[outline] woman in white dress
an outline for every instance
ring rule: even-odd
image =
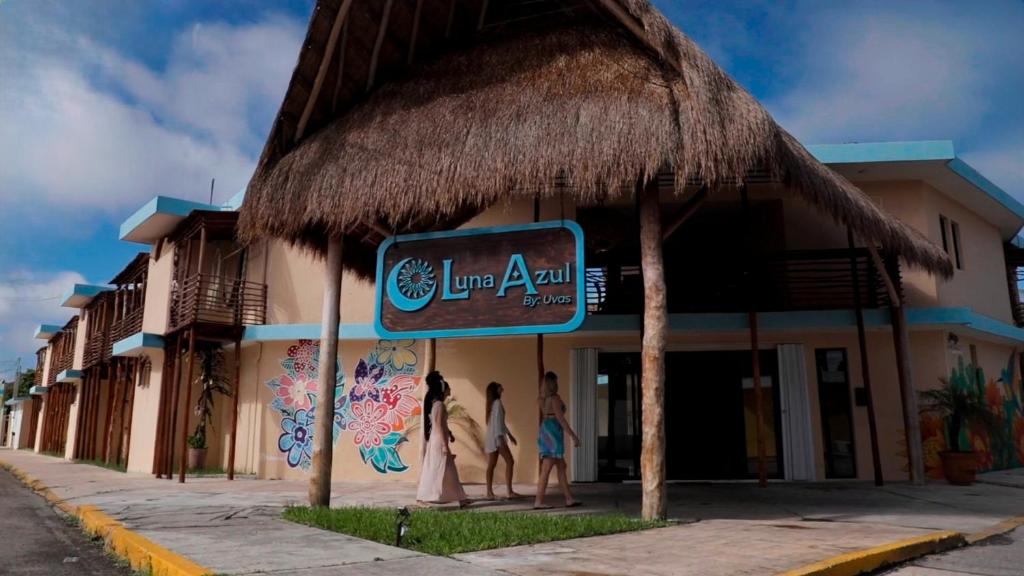
[[[506,477],[507,499],[521,497],[513,489],[512,484],[514,465],[514,460],[508,444],[516,445],[517,441],[508,429],[505,422],[505,412],[501,399],[503,391],[503,386],[496,382],[491,382],[486,389],[486,405],[487,431],[485,439],[485,449],[488,459],[486,474],[486,498],[494,501],[493,483],[494,473],[499,454],[506,462]]]
[[[449,428],[447,411],[444,405],[444,399],[451,394],[448,384],[438,372],[432,371],[426,378],[428,389],[424,400],[423,413],[424,452],[421,473],[417,493],[417,501],[423,503],[438,503],[459,502],[460,507],[468,505],[469,501],[462,487],[449,444],[454,440]]]

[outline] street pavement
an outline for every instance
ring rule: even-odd
[[[49,576],[126,576],[133,573],[127,567],[120,565],[104,553],[101,546],[87,538],[70,519],[63,518],[42,498],[25,487],[7,471],[0,468],[0,574],[16,576],[42,575]]]
[[[1004,535],[997,536],[980,544],[922,558],[896,569],[884,573],[888,576],[1021,576],[1024,572],[1024,527]]]
[[[221,574],[267,573],[295,576],[405,573],[474,576],[505,574],[695,575],[708,576],[773,574],[860,549],[945,530],[969,533],[984,530],[1010,517],[1024,515],[1024,493],[1009,476],[997,484],[980,483],[966,488],[935,482],[921,487],[896,482],[879,489],[866,482],[772,483],[765,489],[752,484],[673,484],[669,490],[669,514],[681,524],[650,531],[485,551],[448,558],[434,557],[286,522],[279,517],[284,506],[306,503],[308,484],[302,481],[208,478],[189,478],[185,485],[144,474],[127,474],[22,451],[0,450],[0,462],[9,463],[45,484],[57,496],[74,505],[91,504],[143,536]],[[415,484],[407,480],[372,482],[332,482],[332,506],[404,506],[415,502]],[[640,488],[634,484],[581,484],[573,489],[586,506],[543,513],[640,512]],[[529,512],[532,497],[510,502],[474,503],[470,509]],[[469,485],[466,490],[473,499],[483,496],[483,486]],[[532,494],[533,486],[516,486],[518,493]],[[558,504],[561,498],[552,494],[551,503]]]

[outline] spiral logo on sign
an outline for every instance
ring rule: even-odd
[[[387,284],[387,294],[392,304],[398,309],[405,312],[413,312],[424,308],[430,301],[436,291],[437,284],[436,275],[433,268],[427,261],[417,258],[406,258],[397,263],[389,274]]]

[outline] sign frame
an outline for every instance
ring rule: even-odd
[[[439,338],[516,336],[540,334],[557,334],[574,332],[582,325],[587,316],[586,293],[586,277],[584,233],[579,224],[571,220],[552,220],[534,223],[460,229],[444,231],[409,234],[388,237],[378,247],[375,279],[374,328],[379,337],[390,339],[426,339]],[[385,328],[382,321],[383,302],[386,281],[384,267],[385,256],[389,248],[398,243],[415,241],[490,235],[513,232],[525,232],[551,229],[565,229],[571,233],[576,243],[575,251],[576,295],[576,312],[570,320],[561,324],[548,324],[498,327],[457,328],[393,332]]]

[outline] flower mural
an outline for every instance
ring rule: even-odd
[[[363,461],[379,473],[404,472],[409,468],[401,459],[397,448],[407,439],[403,433],[407,427],[407,419],[420,415],[422,409],[416,394],[421,380],[415,375],[417,363],[414,340],[380,340],[365,358],[359,361],[353,375],[354,384],[348,392],[344,390],[345,378],[340,365],[336,367],[336,380],[333,427],[333,439],[335,444],[343,431],[349,431]],[[282,452],[289,467],[307,470],[311,467],[315,411],[318,391],[319,345],[316,341],[302,340],[289,348],[286,357],[279,362],[284,372],[266,383],[273,393],[272,408],[280,414],[282,431],[278,441],[278,449]]]
[[[281,424],[282,432],[278,440],[278,448],[285,456],[289,467],[307,470],[311,467],[314,430],[314,418],[318,395],[319,343],[311,340],[302,340],[289,348],[286,357],[279,362],[284,372],[266,383],[273,393],[272,408],[282,416]],[[344,393],[344,376],[340,364],[336,366],[336,373],[333,439],[335,444],[346,426],[347,398]]]

